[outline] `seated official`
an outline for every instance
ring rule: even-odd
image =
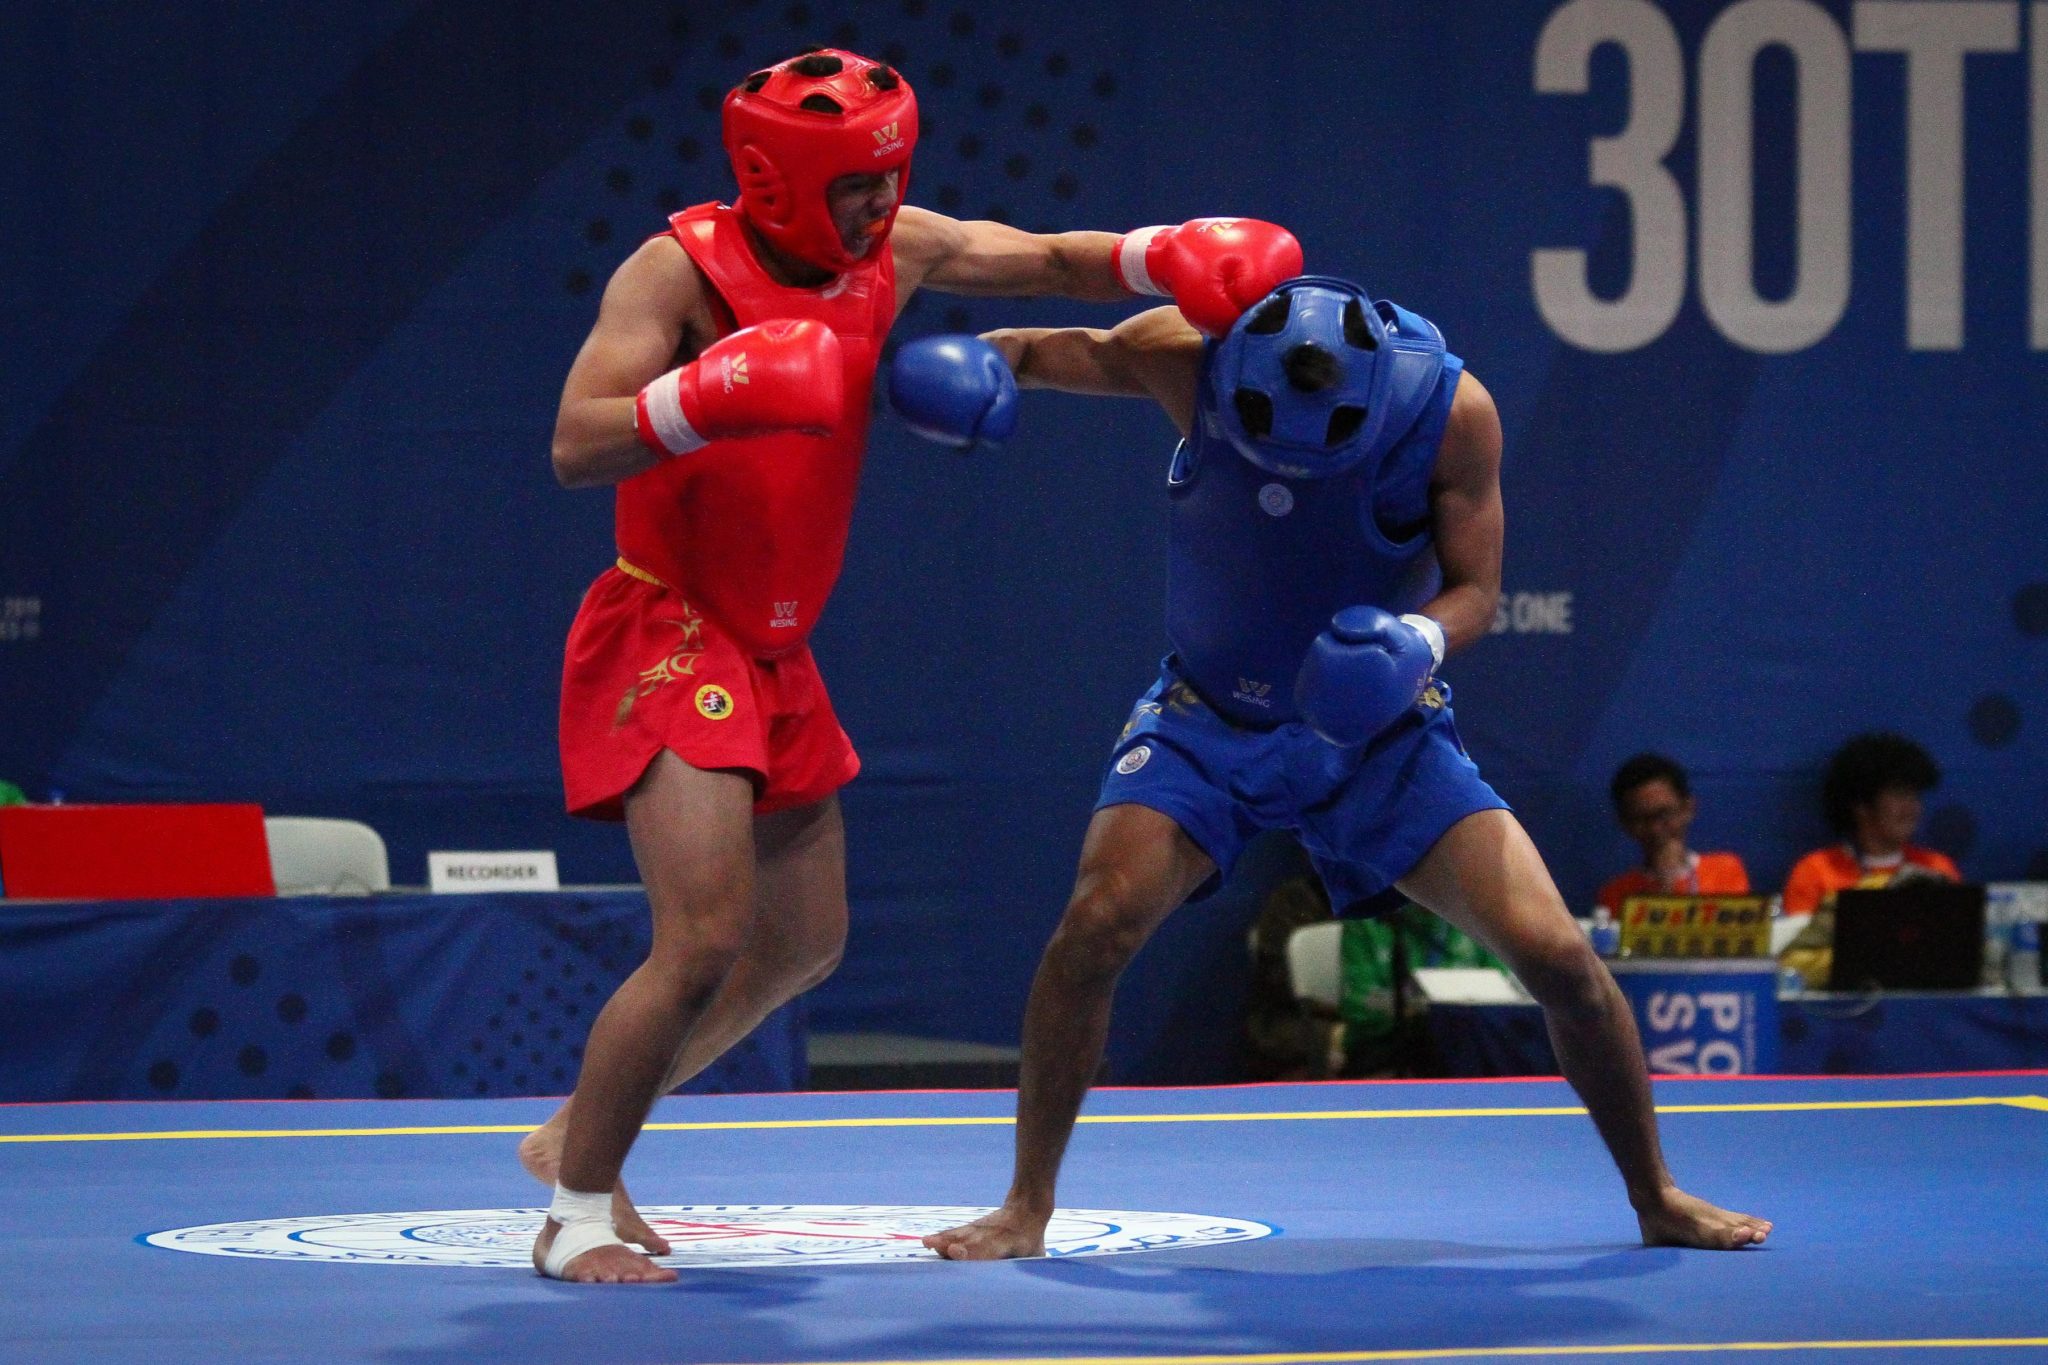
[[[1736,895],[1750,892],[1749,874],[1738,856],[1730,852],[1697,852],[1689,847],[1688,834],[1698,807],[1685,771],[1677,762],[1661,754],[1642,753],[1624,762],[1612,777],[1610,793],[1620,825],[1642,850],[1643,863],[1612,878],[1600,890],[1597,904],[1618,915],[1625,898],[1638,895]]]
[[[1787,915],[1808,914],[1830,906],[1840,890],[1880,888],[1917,876],[1961,881],[1957,865],[1943,853],[1910,843],[1923,814],[1923,794],[1940,783],[1940,770],[1925,749],[1900,735],[1879,732],[1853,736],[1831,759],[1823,785],[1823,805],[1829,823],[1844,842],[1808,853],[1793,866],[1782,896]]]

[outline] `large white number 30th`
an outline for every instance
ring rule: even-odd
[[[2021,7],[2015,0],[1856,0],[1849,34],[1814,0],[1738,0],[1719,13],[1705,34],[1699,57],[1697,260],[1700,303],[1709,322],[1732,343],[1763,354],[1809,348],[1836,327],[1849,303],[1852,225],[1851,48],[1903,57],[1907,100],[1905,293],[1907,344],[1913,350],[1954,350],[1963,346],[1965,57],[2018,51]],[[1542,247],[1531,254],[1536,307],[1554,332],[1574,345],[1596,352],[1632,351],[1663,336],[1681,307],[1688,274],[1687,210],[1682,190],[1665,165],[1683,125],[1686,85],[1678,36],[1668,17],[1650,0],[1567,0],[1547,20],[1536,47],[1534,85],[1539,94],[1586,94],[1592,53],[1605,44],[1617,45],[1628,66],[1629,116],[1619,135],[1592,139],[1589,182],[1626,195],[1633,225],[1628,287],[1617,299],[1601,299],[1589,287],[1585,250]],[[1766,299],[1754,280],[1754,72],[1759,53],[1776,46],[1789,54],[1797,71],[1793,291],[1783,299]],[[2032,3],[2032,345],[2048,349],[2048,3]]]
[[[1681,189],[1662,163],[1673,147],[1683,124],[1685,82],[1680,44],[1669,20],[1647,0],[1572,0],[1553,13],[1543,29],[1536,49],[1535,88],[1540,93],[1584,94],[1589,88],[1591,54],[1605,42],[1620,45],[1629,68],[1630,106],[1628,122],[1618,135],[1591,140],[1590,184],[1615,188],[1627,196],[1633,225],[1630,282],[1620,297],[1607,301],[1594,294],[1587,280],[1587,252],[1577,248],[1543,248],[1532,254],[1532,281],[1539,311],[1553,330],[1567,341],[1590,351],[1618,352],[1636,349],[1658,338],[1674,320],[1683,300],[1687,270],[1687,216]]]
[[[1805,349],[1827,335],[1841,318],[1849,300],[1851,248],[1850,55],[1847,40],[1828,14],[1803,0],[1745,0],[1720,14],[1707,32],[1700,55],[1699,284],[1702,307],[1712,324],[1730,341],[1753,351],[1778,354]],[[1794,290],[1781,302],[1764,299],[1754,287],[1753,74],[1758,53],[1775,44],[1790,52],[1798,70]]]

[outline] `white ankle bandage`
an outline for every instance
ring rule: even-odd
[[[601,1246],[623,1245],[612,1224],[610,1192],[584,1193],[569,1190],[557,1184],[548,1216],[560,1225],[560,1229],[543,1260],[542,1273],[552,1278],[561,1278],[567,1266],[585,1252]]]

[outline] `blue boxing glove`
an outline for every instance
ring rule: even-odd
[[[1018,390],[1014,374],[995,347],[972,335],[940,335],[907,343],[897,350],[889,377],[889,397],[892,406],[915,433],[964,452],[980,442],[999,444],[1014,432],[1018,418]]]
[[[1295,703],[1304,720],[1327,742],[1345,748],[1363,745],[1397,720],[1416,704],[1442,656],[1442,630],[1434,621],[1422,616],[1397,617],[1372,606],[1353,606],[1337,612],[1328,628],[1315,639],[1296,676]]]

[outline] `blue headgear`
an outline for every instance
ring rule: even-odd
[[[1239,318],[1216,348],[1208,370],[1210,416],[1233,446],[1257,467],[1290,478],[1321,478],[1340,474],[1385,451],[1407,433],[1431,397],[1444,363],[1445,341],[1431,322],[1386,301],[1372,302],[1360,286],[1334,277],[1302,276],[1283,283]]]

